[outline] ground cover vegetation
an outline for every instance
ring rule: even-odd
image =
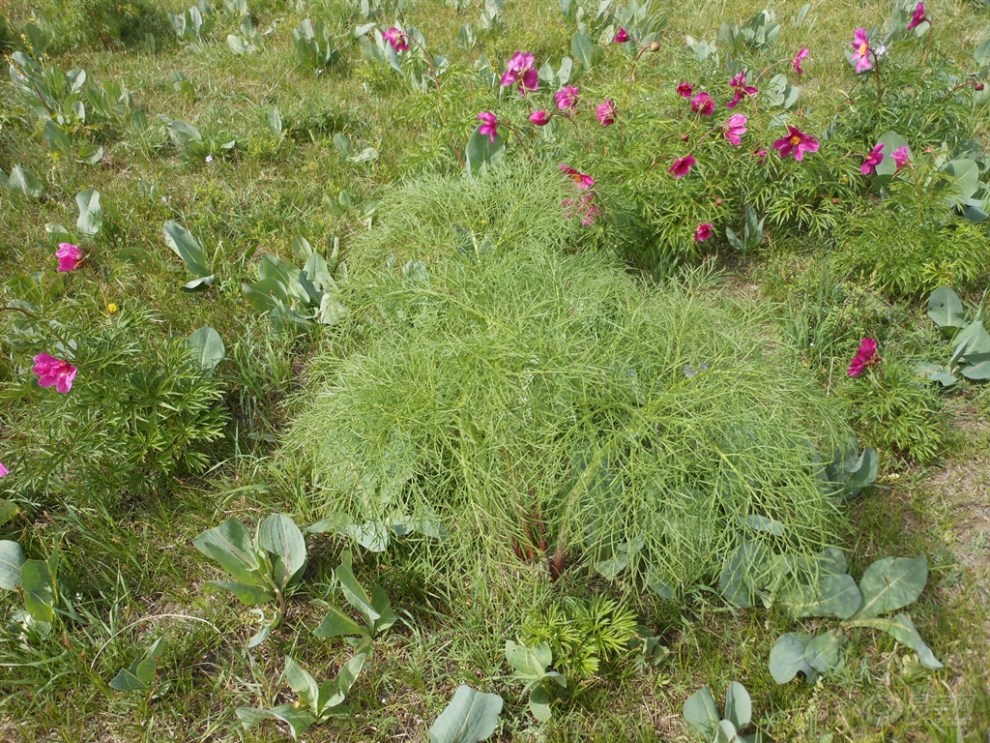
[[[984,2],[671,5],[643,0],[167,0],[13,1],[0,5],[0,46],[9,74],[0,87],[0,730],[3,740],[432,740],[977,741],[990,734],[989,390],[990,168],[990,11]]]

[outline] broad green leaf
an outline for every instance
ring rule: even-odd
[[[183,261],[190,272],[200,280],[211,274],[207,266],[208,261],[204,250],[198,242],[185,227],[177,222],[170,220],[164,223],[164,238],[166,243]]]
[[[293,691],[315,716],[319,716],[319,688],[313,676],[299,665],[292,657],[286,657],[286,663],[284,673],[284,678]]]
[[[16,504],[10,501],[4,499],[0,499],[0,526],[2,526],[16,517],[20,514],[20,510]],[[2,572],[2,549],[0,549],[0,572]],[[1,581],[0,587],[4,587]]]
[[[950,366],[960,362],[964,362],[967,358],[990,353],[990,336],[979,319],[968,325],[955,336],[953,353],[950,359]]]
[[[744,729],[749,726],[752,718],[752,703],[749,693],[742,684],[733,680],[728,686],[724,708],[725,718],[731,722],[737,729]]]
[[[336,607],[331,606],[326,617],[314,631],[314,635],[323,639],[330,639],[343,636],[368,636],[368,628],[358,624]]]
[[[0,171],[0,183],[3,183],[4,187],[11,192],[20,194],[31,199],[39,199],[43,192],[43,185],[39,179],[19,165],[14,165],[9,176]]]
[[[83,191],[76,196],[76,200],[79,210],[79,216],[77,220],[77,227],[80,232],[89,236],[95,235],[100,231],[103,220],[102,210],[100,204],[100,193],[91,188]]]
[[[738,733],[735,725],[730,720],[724,719],[719,721],[716,730],[715,743],[738,743]]]
[[[573,35],[571,42],[571,49],[573,56],[582,66],[585,72],[589,70],[597,64],[602,59],[602,50],[600,46],[595,43],[585,34],[578,32]]]
[[[21,548],[18,543],[4,539],[0,544],[0,588],[7,590],[16,590],[21,582],[21,569],[26,561]]]
[[[817,586],[805,585],[796,586],[782,596],[781,601],[793,618],[820,617],[832,617],[846,619],[854,615],[862,603],[862,596],[854,579],[846,574],[820,573]]]
[[[484,174],[490,166],[501,160],[505,153],[506,149],[504,142],[498,135],[493,143],[487,135],[482,135],[476,128],[469,139],[465,151],[465,168],[468,175],[475,176]]]
[[[21,583],[24,593],[24,608],[35,620],[50,623],[54,621],[54,605],[56,593],[54,576],[47,561],[39,560],[27,560],[22,564],[20,573]]]
[[[372,521],[359,524],[350,524],[343,528],[342,532],[358,543],[363,548],[376,553],[385,552],[389,543],[389,531],[386,523],[379,521]]]
[[[965,311],[962,303],[958,296],[950,287],[939,287],[930,296],[927,307],[927,315],[941,328],[960,329],[965,326]]]
[[[260,566],[252,544],[251,534],[236,518],[230,518],[221,525],[203,532],[193,540],[193,545],[203,554],[219,563],[239,582],[251,585],[261,585],[258,573]]]
[[[194,331],[186,341],[186,345],[192,350],[194,363],[205,372],[212,372],[215,368],[225,357],[225,348],[222,338],[216,330],[207,326]]]
[[[548,643],[541,643],[531,648],[511,641],[506,641],[505,652],[507,662],[514,670],[514,676],[519,679],[530,683],[540,681],[545,677],[547,667],[552,663],[552,652]]]
[[[373,630],[375,634],[382,632],[390,628],[398,619],[391,606],[390,601],[386,593],[382,587],[376,584],[372,588],[372,606],[379,615],[379,619],[375,620]]]
[[[835,630],[813,637],[805,648],[804,655],[806,662],[817,671],[824,674],[840,666],[842,645],[844,641],[843,635]]]
[[[299,734],[303,733],[317,721],[316,717],[306,709],[298,708],[288,703],[268,710],[256,708],[242,707],[236,709],[236,715],[245,728],[249,729],[264,720],[274,720],[282,722],[288,725],[293,739],[297,739]]]
[[[703,686],[700,690],[687,699],[683,707],[682,714],[688,727],[700,735],[710,740],[715,734],[720,720],[720,716],[714,698],[707,686]]]
[[[951,373],[949,367],[941,365],[926,363],[916,365],[915,369],[918,374],[929,381],[937,382],[945,387],[951,386],[959,381],[957,377]]]
[[[876,617],[895,611],[912,603],[921,595],[927,581],[927,558],[923,554],[915,558],[897,558],[889,557],[876,561],[865,571],[859,585],[863,596],[863,605],[854,616],[855,619],[866,619]]]
[[[372,599],[354,576],[351,564],[351,557],[349,551],[341,555],[342,563],[334,571],[335,576],[340,584],[346,600],[366,617],[369,628],[374,629],[375,624],[381,617],[380,613],[374,608]]]
[[[957,159],[949,162],[942,168],[957,179],[956,186],[958,193],[964,197],[971,197],[975,195],[980,188],[979,181],[979,177],[980,173],[978,164],[974,160],[968,159]]]
[[[466,685],[460,685],[456,691],[452,700],[430,728],[430,736],[432,743],[476,743],[490,737],[496,728],[503,705],[503,699],[499,695],[479,692]]]
[[[275,514],[268,517],[261,523],[258,539],[259,545],[277,558],[274,565],[274,578],[277,584],[284,587],[298,577],[305,568],[307,554],[305,540],[302,533],[288,514]]]
[[[817,671],[805,660],[805,650],[813,638],[805,633],[786,633],[779,638],[771,650],[769,660],[769,669],[775,681],[779,684],[785,684],[792,680],[798,673],[804,673],[808,683],[813,684],[817,677]]]
[[[966,378],[973,381],[985,381],[990,379],[990,361],[982,361],[972,365],[966,366],[961,369],[961,374]]]
[[[164,648],[163,638],[158,638],[147,650],[141,658],[135,659],[127,669],[121,669],[108,686],[119,691],[143,691],[149,689],[153,681],[157,668],[157,659]]]
[[[334,713],[334,708],[338,707],[344,703],[347,695],[359,676],[368,657],[366,653],[359,653],[353,657],[341,667],[336,678],[324,684],[319,690],[318,704],[319,714],[321,718]]]
[[[538,722],[544,723],[550,720],[551,716],[550,699],[549,689],[543,685],[537,685],[531,690],[528,702],[528,707]]]
[[[924,643],[908,615],[901,613],[891,618],[882,618],[858,620],[851,623],[855,626],[869,627],[882,630],[886,632],[899,642],[916,651],[921,662],[926,668],[937,669],[944,667],[935,657],[929,647]]]
[[[759,543],[747,540],[740,545],[724,563],[719,582],[719,588],[724,598],[730,603],[739,608],[751,608],[758,592],[766,583],[768,576],[768,556],[766,548]]]
[[[147,689],[147,684],[138,677],[131,668],[119,670],[115,677],[109,682],[109,686],[115,690],[124,692],[135,691],[143,691]]]
[[[226,581],[212,580],[207,582],[209,584],[231,592],[244,604],[248,606],[253,606],[270,602],[275,600],[275,594],[267,588],[260,585],[243,583],[234,581]]]

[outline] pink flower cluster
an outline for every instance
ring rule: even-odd
[[[531,52],[517,51],[508,61],[506,70],[503,74],[500,81],[502,87],[516,86],[521,95],[525,96],[529,92],[537,91],[539,84],[539,75],[534,66],[535,58]]]
[[[34,357],[34,364],[33,371],[38,377],[38,384],[42,387],[50,387],[54,386],[59,393],[66,393],[70,391],[78,369],[64,360],[55,358],[45,353],[41,353]]]
[[[601,209],[596,202],[595,194],[592,190],[596,182],[593,177],[577,170],[566,164],[560,163],[559,168],[574,184],[576,189],[581,192],[576,198],[567,197],[562,200],[561,205],[564,210],[566,217],[570,219],[580,217],[583,226],[591,226],[602,213]]]
[[[410,49],[407,35],[398,28],[393,26],[382,33],[382,36],[389,44],[396,53],[401,53]]]

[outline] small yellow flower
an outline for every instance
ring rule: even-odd
[[[119,306],[115,303],[111,302],[106,305],[106,310],[109,314],[113,314],[119,311]]]

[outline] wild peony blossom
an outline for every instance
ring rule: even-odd
[[[873,66],[870,57],[872,52],[869,42],[869,38],[865,29],[860,27],[855,30],[853,40],[851,43],[854,51],[850,58],[850,63],[854,65],[856,73],[861,73],[872,69]]]
[[[393,26],[382,33],[382,37],[388,42],[395,52],[401,53],[409,49],[408,37],[399,29]]]
[[[861,166],[861,173],[864,175],[870,175],[875,173],[876,168],[884,159],[883,151],[885,146],[883,143],[878,143],[865,158]]]
[[[488,136],[492,144],[494,144],[497,134],[498,119],[494,112],[480,112],[477,116],[478,120],[482,122],[478,129],[479,133],[483,136]]]
[[[690,103],[691,109],[695,112],[705,116],[712,115],[715,109],[715,104],[707,92],[700,92],[692,98]]]
[[[515,84],[522,95],[538,90],[539,82],[538,72],[534,67],[535,61],[534,54],[517,50],[507,63],[507,68],[501,78],[501,84],[504,88]]]
[[[83,251],[77,246],[70,243],[60,243],[55,254],[58,261],[57,271],[62,272],[70,272],[76,269],[83,259]]]
[[[692,168],[697,162],[695,158],[691,155],[686,156],[675,160],[668,170],[669,173],[673,175],[676,180],[689,174]]]
[[[683,81],[677,86],[676,90],[680,97],[687,99],[692,97],[693,93],[693,87],[688,81]]]
[[[581,172],[563,163],[559,164],[559,170],[566,174],[575,184],[578,189],[586,191],[592,188],[595,184],[595,179],[591,176]]]
[[[557,91],[554,96],[558,109],[564,111],[569,111],[575,107],[579,99],[580,91],[577,86],[568,85]]]
[[[795,127],[788,125],[788,135],[773,142],[772,148],[778,150],[782,159],[792,154],[796,161],[802,161],[805,152],[812,153],[817,152],[820,146],[819,141],[813,137],[800,131]]]
[[[628,31],[624,27],[620,27],[616,33],[614,37],[614,43],[619,43],[619,44],[628,42],[630,38]]]
[[[550,121],[551,117],[545,110],[538,110],[529,115],[529,120],[535,125],[539,127],[546,126]]]
[[[747,117],[741,114],[733,114],[728,119],[723,126],[723,137],[734,146],[741,146],[741,136],[747,131],[746,125],[748,120]]]
[[[803,70],[800,63],[809,56],[810,52],[809,48],[801,48],[791,62],[792,67],[798,75],[803,75]]]
[[[607,127],[615,123],[616,106],[612,99],[606,99],[603,103],[596,107],[596,115],[599,122],[602,126]]]
[[[0,463],[0,478],[6,477],[9,473],[9,469],[1,462]]]
[[[863,338],[860,343],[859,347],[848,368],[848,376],[855,377],[861,374],[869,367],[874,365],[879,362],[877,341],[872,338]]]
[[[902,145],[894,150],[891,156],[896,166],[896,172],[898,172],[908,164],[909,158],[909,149],[906,145]]]
[[[38,377],[38,384],[42,387],[50,387],[54,386],[59,393],[66,393],[70,391],[78,369],[67,362],[67,361],[55,358],[45,353],[41,353],[34,357],[34,363],[33,371]]]
[[[697,226],[694,233],[694,241],[698,243],[704,242],[712,237],[713,231],[713,225],[710,223],[702,223]]]
[[[563,207],[566,218],[571,219],[580,217],[583,226],[591,226],[603,212],[597,204],[595,194],[589,190],[577,198],[566,198],[562,200],[561,205]]]
[[[906,28],[909,31],[913,30],[925,22],[930,22],[926,15],[926,12],[924,2],[918,2],[914,9],[912,16]]]
[[[767,154],[767,150],[764,148],[759,148],[753,153],[761,162],[765,161]]]
[[[731,78],[729,84],[734,90],[733,98],[726,104],[726,109],[731,109],[737,106],[741,102],[743,98],[750,95],[754,95],[758,92],[758,88],[746,84],[746,71],[741,71]]]

